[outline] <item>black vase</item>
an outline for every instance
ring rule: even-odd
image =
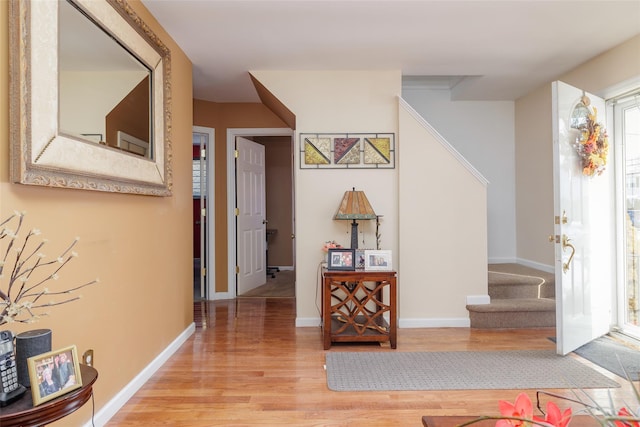
[[[24,332],[16,335],[16,364],[18,379],[18,383],[30,389],[30,382],[27,359],[31,357],[46,353],[51,351],[51,345],[52,331],[49,329],[38,329]]]

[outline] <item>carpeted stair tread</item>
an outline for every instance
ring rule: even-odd
[[[555,274],[546,272],[517,264],[490,264],[488,270],[488,293],[492,299],[496,298],[500,299],[509,298],[554,298],[555,294]]]
[[[555,277],[555,273],[550,273],[522,265],[514,263],[495,263],[490,265],[489,263],[488,270],[492,272],[500,272],[520,275],[529,276],[541,277],[548,281],[554,281]]]
[[[543,284],[540,280],[530,279],[524,279],[524,283],[514,283],[513,279],[503,282],[494,278],[500,273],[495,273],[489,272],[489,276],[488,293],[492,299],[526,298],[538,298],[541,293],[541,287]]]
[[[547,298],[516,298],[512,299],[492,299],[490,304],[475,304],[467,305],[467,309],[471,311],[484,312],[511,312],[534,311],[551,311],[555,312],[555,300]]]
[[[467,305],[471,327],[480,329],[501,328],[524,328],[555,327],[555,274],[517,264],[506,263],[504,264],[490,264],[488,270],[488,294],[490,298],[490,304],[473,304]]]

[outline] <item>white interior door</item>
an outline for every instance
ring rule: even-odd
[[[266,283],[266,217],[265,188],[265,149],[263,145],[255,143],[243,137],[236,137],[236,149],[238,153],[236,163],[237,224],[237,258],[239,270],[237,276],[237,296],[245,293],[254,288]]]
[[[590,110],[597,109],[597,123],[605,124],[605,103],[602,99],[561,82],[553,82],[554,175],[555,257],[557,353],[564,355],[592,340],[609,332],[612,305],[611,290],[614,285],[614,244],[615,228],[613,218],[614,207],[613,174],[608,168],[601,175],[591,176],[584,175],[581,160],[576,148],[580,132],[572,127],[571,117],[584,94],[590,99]]]

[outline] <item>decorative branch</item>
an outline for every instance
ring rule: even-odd
[[[39,242],[34,242],[35,237],[41,234],[38,229],[33,229],[27,232],[22,244],[17,243],[22,230],[25,212],[16,212],[0,223],[0,243],[6,240],[6,249],[0,263],[0,325],[7,323],[31,323],[50,313],[40,311],[47,308],[65,304],[81,299],[81,295],[71,296],[61,301],[42,301],[43,297],[52,296],[69,295],[81,289],[100,282],[97,278],[88,282],[61,290],[51,291],[43,285],[50,281],[57,281],[59,277],[59,272],[73,259],[79,255],[72,250],[78,242],[79,238],[75,239],[60,255],[53,260],[45,261],[46,256],[40,251],[48,241],[44,239]],[[12,270],[5,283],[5,268]],[[47,271],[47,267],[51,267],[53,271]]]

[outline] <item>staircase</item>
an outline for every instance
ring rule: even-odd
[[[555,327],[555,281],[554,274],[542,271],[517,264],[490,264],[488,276],[488,293],[491,300],[490,304],[471,304],[466,307],[469,312],[471,327],[481,329]]]

